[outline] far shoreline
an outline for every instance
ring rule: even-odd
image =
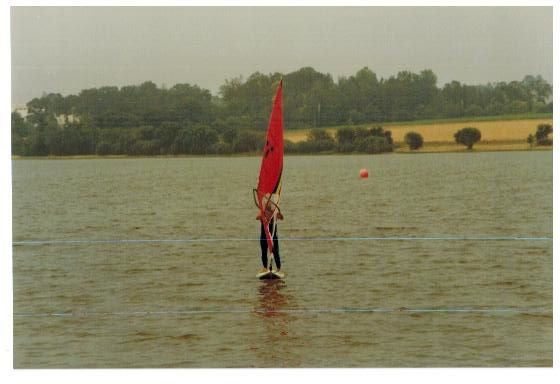
[[[470,151],[463,146],[450,142],[441,142],[437,143],[427,143],[421,148],[417,150],[411,150],[403,143],[398,143],[395,149],[391,152],[387,152],[372,154],[357,152],[344,153],[332,151],[327,152],[305,153],[285,153],[285,156],[313,156],[352,155],[369,155],[373,156],[380,155],[420,154],[473,153],[500,152],[514,152],[553,151],[553,146],[536,146],[530,147],[527,143],[519,142],[504,143],[494,142],[489,142],[477,143]],[[137,156],[133,155],[79,155],[57,156],[53,155],[45,156],[27,156],[11,155],[11,160],[67,160],[120,159],[132,159],[151,158],[156,159],[221,158],[248,157],[257,157],[261,156],[261,152],[248,152],[244,153],[224,154],[201,154],[195,155],[191,154],[177,155],[141,155]]]
[[[385,154],[466,153],[489,152],[519,152],[553,150],[552,146],[529,145],[527,138],[530,134],[534,135],[539,124],[553,124],[552,114],[545,113],[530,115],[518,115],[488,116],[473,118],[437,119],[387,123],[382,125],[387,127],[391,131],[394,142],[393,152],[384,152],[375,154]],[[39,160],[60,159],[120,159],[153,158],[167,159],[180,158],[198,158],[203,157],[212,158],[260,157],[263,152],[259,151],[236,153],[180,154],[144,155],[99,155],[95,154],[87,155],[61,155],[31,156],[11,155],[11,160],[20,160],[35,159]],[[458,144],[454,141],[454,133],[466,126],[474,126],[482,132],[482,140],[475,144],[472,150],[468,151],[464,145]],[[295,144],[308,139],[308,134],[313,128],[284,130],[284,141]],[[410,150],[404,141],[405,134],[411,130],[422,135],[424,142],[422,148],[415,150]],[[370,155],[363,152],[339,152],[330,150],[322,152],[285,152],[285,156],[342,155]],[[319,128],[335,138],[337,129],[344,126]],[[355,125],[360,128],[372,128],[372,124]]]

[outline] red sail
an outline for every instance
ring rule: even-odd
[[[270,194],[279,193],[280,189],[283,164],[283,127],[282,104],[282,79],[278,86],[274,102],[269,124],[265,146],[264,146],[258,185],[257,188],[259,194]]]
[[[256,193],[255,199],[261,213],[261,221],[265,230],[269,251],[272,252],[273,248],[273,240],[269,228],[269,224],[278,211],[278,205],[281,189],[281,182],[283,166],[283,127],[282,104],[282,79],[278,86],[272,109],[265,145],[263,150],[263,154],[260,171],[258,185],[255,191]]]

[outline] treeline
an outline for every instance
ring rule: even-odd
[[[367,68],[360,69],[354,76],[340,78],[335,82],[330,74],[323,74],[311,68],[303,68],[287,75],[254,73],[246,80],[239,78],[228,80],[221,86],[219,96],[212,96],[210,92],[195,85],[177,84],[170,88],[158,87],[152,81],[132,86],[95,88],[83,90],[77,95],[48,94],[27,103],[28,115],[24,118],[17,113],[12,113],[12,152],[17,155],[48,155],[117,154],[140,155],[233,153],[257,151],[261,149],[275,88],[280,78],[284,77],[284,116],[286,129],[371,123],[375,125],[382,122],[511,114],[552,112],[552,87],[539,76],[527,76],[521,81],[472,86],[453,81],[438,89],[436,75],[430,70],[415,73],[404,71],[385,79],[378,79],[377,75]],[[318,150],[356,151],[367,152],[372,150],[375,135],[359,135],[352,145],[338,137],[331,138],[335,144],[325,138],[308,140],[308,144],[288,144],[286,149],[305,153],[312,147]],[[367,138],[369,144],[356,145]]]

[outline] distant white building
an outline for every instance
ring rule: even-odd
[[[58,124],[62,126],[63,125],[67,122],[79,122],[80,119],[76,116],[72,115],[58,115],[56,117]],[[20,114],[25,120],[29,113],[29,112],[27,107],[25,106],[12,106],[12,112],[16,112]]]
[[[71,123],[75,122],[79,122],[80,119],[76,116],[72,115],[57,115],[56,117],[58,124],[62,126],[66,123],[68,122]]]
[[[28,108],[25,106],[12,106],[12,112],[16,112],[19,114],[25,119],[28,114]]]

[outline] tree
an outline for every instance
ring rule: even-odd
[[[230,144],[230,145],[234,143],[238,137],[238,130],[234,128],[226,128],[222,134],[222,138],[225,144]]]
[[[454,134],[455,139],[456,143],[465,145],[470,151],[472,149],[473,145],[481,139],[481,135],[480,131],[476,128],[472,127],[465,127]]]
[[[58,93],[44,94],[27,102],[28,114],[24,120],[19,114],[12,115],[12,150],[14,154],[31,155],[100,153],[104,154],[151,153],[159,154],[252,152],[261,149],[275,90],[280,78],[284,78],[284,122],[287,129],[350,125],[332,135],[319,131],[313,131],[307,141],[289,145],[292,150],[312,152],[331,150],[332,144],[339,152],[377,151],[378,146],[391,150],[393,141],[390,131],[384,131],[382,127],[364,128],[377,122],[454,117],[498,115],[506,113],[553,113],[552,86],[539,76],[527,76],[521,81],[489,83],[485,85],[466,85],[454,80],[438,89],[436,75],[429,69],[420,72],[402,71],[395,76],[381,78],[366,66],[349,77],[341,77],[335,82],[330,74],[319,72],[308,66],[290,73],[253,73],[246,80],[240,77],[225,81],[218,96],[213,96],[210,91],[187,83],[159,87],[150,80],[137,85],[113,86],[85,89],[75,95],[62,96]],[[552,126],[545,125],[533,133],[533,145],[552,145]],[[383,136],[388,146],[380,146],[381,141],[368,138]],[[475,141],[465,145],[471,148]]]
[[[389,130],[385,131],[384,130],[384,135],[388,144],[391,145],[393,145],[393,141],[394,143],[392,136],[392,132]]]
[[[421,148],[423,145],[423,139],[422,135],[416,132],[408,132],[405,136],[405,142],[409,147],[411,150],[415,150]]]
[[[180,124],[172,122],[165,122],[160,125],[160,127],[154,130],[154,140],[161,154],[165,154],[170,153],[173,143],[181,128]]]
[[[539,124],[537,128],[536,134],[535,134],[537,145],[552,145],[552,140],[549,139],[548,136],[553,131],[552,129],[552,125],[548,124]]]
[[[218,141],[218,135],[215,130],[207,126],[203,125],[195,125],[190,131],[190,148],[189,152],[196,154],[205,154],[210,153],[212,148]]]
[[[220,88],[226,111],[232,116],[249,118],[251,127],[265,128],[268,122],[274,91],[281,76],[280,74],[274,75],[266,75],[259,72],[254,72],[243,84],[242,79],[238,78],[228,82]]]
[[[380,85],[376,74],[366,67],[358,71],[355,75],[348,78],[343,77],[339,79],[338,89],[340,94],[339,101],[340,108],[342,113],[347,116],[347,121],[351,121],[352,124],[357,124],[364,123],[368,121],[379,121],[383,118],[381,114],[380,105],[381,96],[380,89]]]
[[[233,148],[234,152],[251,152],[260,150],[263,146],[266,138],[264,134],[259,131],[254,131],[244,130],[239,132],[239,133],[233,142]]]

